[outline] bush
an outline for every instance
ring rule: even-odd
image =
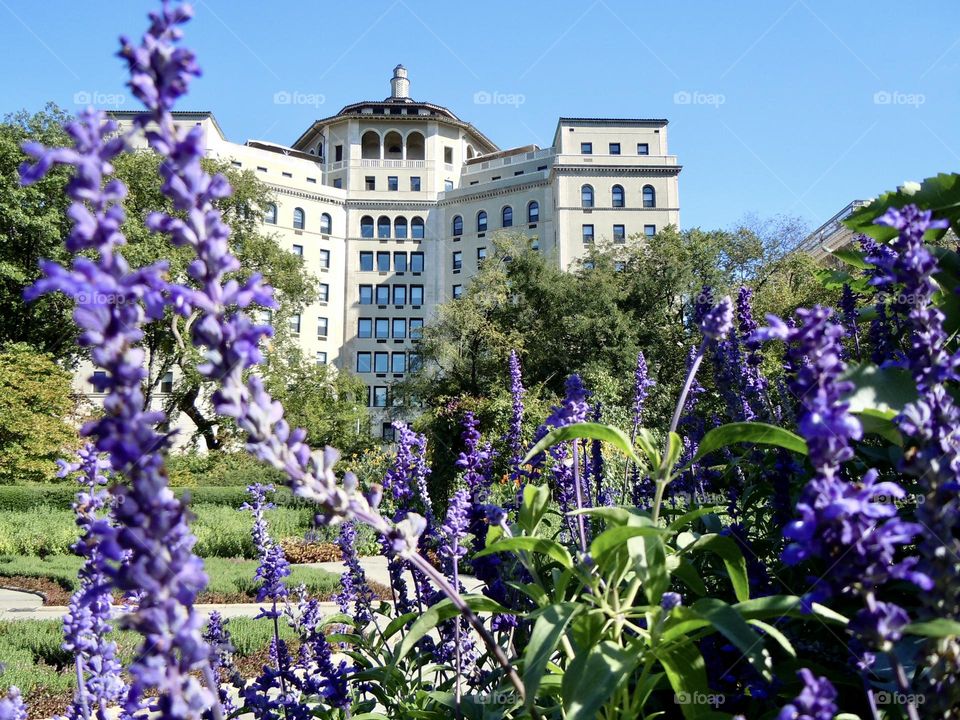
[[[203,454],[194,452],[172,455],[168,461],[168,469],[171,487],[180,488],[213,487],[242,488],[255,483],[276,483],[282,480],[276,471],[265,466],[245,452],[216,451]]]

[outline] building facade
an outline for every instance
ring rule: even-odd
[[[301,256],[307,269],[320,280],[320,299],[290,321],[306,355],[360,376],[368,388],[367,404],[375,410],[376,430],[389,440],[392,431],[382,410],[390,405],[390,387],[417,365],[417,338],[438,304],[457,298],[492,248],[493,235],[502,231],[526,233],[533,246],[563,269],[572,267],[594,241],[625,243],[679,223],[678,177],[681,167],[668,148],[666,119],[559,118],[552,147],[525,146],[505,150],[445,107],[411,99],[407,70],[398,64],[390,81],[391,93],[385,100],[353,103],[334,115],[314,122],[289,147],[255,139],[242,144],[227,141],[211,113],[175,113],[177,123],[202,126],[208,157],[227,160],[239,169],[252,171],[273,191],[274,201],[264,219],[265,231],[273,233],[284,248]],[[114,113],[122,127],[134,114]],[[89,383],[89,371],[78,382]]]

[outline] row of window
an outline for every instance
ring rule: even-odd
[[[100,370],[95,370],[90,380],[93,393],[105,393],[108,386],[108,376],[106,371]],[[159,392],[165,394],[169,394],[173,392],[174,379],[172,371],[168,371],[160,378],[159,388]]]
[[[414,372],[418,369],[420,360],[418,353],[399,351],[401,352],[375,352],[363,351],[357,353],[357,362],[356,369],[357,373],[394,374],[403,374],[408,371]],[[377,407],[385,407],[385,405],[373,405]]]
[[[408,301],[414,307],[422,306],[424,302],[424,285],[411,285],[398,284],[392,285],[382,284],[377,286],[369,285],[359,285],[359,304],[384,306],[392,304],[396,306],[406,305]]]
[[[376,226],[376,237],[380,239],[387,239],[392,237],[398,239],[406,239],[408,235],[408,223],[405,217],[398,217],[393,220],[386,216],[380,216],[374,225],[374,219],[370,216],[363,216],[361,220],[361,238],[375,238],[374,231]],[[422,217],[414,216],[409,223],[409,237],[416,239],[424,238],[425,223]]]
[[[317,322],[317,337],[320,339],[326,339],[329,327],[329,322],[327,317],[318,317]],[[295,336],[299,336],[301,332],[301,315],[298,313],[291,315],[289,321],[289,326],[291,331]]]
[[[399,176],[387,176],[387,191],[399,191]],[[418,176],[410,176],[409,181],[410,191],[419,192],[421,189],[421,178]],[[376,176],[365,176],[365,189],[368,191],[376,191]]]
[[[319,267],[323,269],[329,269],[330,265],[330,251],[326,249],[319,249]],[[302,257],[304,252],[304,246],[297,244],[292,244],[292,252],[296,255]],[[322,298],[325,302],[326,297]]]
[[[586,184],[581,187],[581,206],[584,208],[593,208],[595,205],[595,195],[593,186]],[[611,206],[615,208],[621,208],[626,207],[625,202],[625,193],[624,188],[620,185],[614,185],[611,190]],[[642,207],[647,208],[656,208],[656,190],[650,185],[645,185],[642,189]]]
[[[393,271],[399,273],[407,272],[422,273],[424,269],[424,252],[417,252],[392,252]],[[391,268],[391,253],[387,251],[359,251],[360,271],[368,271],[389,272]]]
[[[304,230],[306,223],[305,219],[306,217],[305,211],[299,207],[295,207],[293,213],[293,228],[299,230]],[[264,222],[268,224],[277,224],[278,220],[278,209],[276,204],[270,203],[267,207],[264,217]],[[325,234],[330,234],[332,226],[332,217],[327,213],[322,213],[320,219],[320,233]]]
[[[582,224],[582,238],[583,244],[588,245],[593,243],[595,239],[594,224]],[[624,243],[626,240],[626,235],[625,226],[621,224],[613,224],[613,242],[618,243]],[[653,237],[656,233],[656,225],[648,224],[644,226],[644,235],[647,237]]]
[[[608,145],[608,155],[621,155],[621,143],[617,142],[610,142]],[[588,155],[593,154],[593,142],[581,142],[581,154]],[[637,155],[649,155],[649,143],[637,143]]]
[[[539,222],[539,203],[536,201],[531,201],[527,206],[527,224],[533,224]],[[513,226],[514,219],[513,208],[508,205],[501,209],[501,227],[506,228]],[[478,233],[487,231],[488,227],[488,213],[484,210],[477,212],[476,221],[476,230]],[[462,236],[463,232],[463,220],[462,216],[458,215],[453,218],[452,225],[452,233],[454,237]]]
[[[453,251],[452,256],[452,268],[455,272],[461,270],[463,265],[462,256],[462,251]],[[487,251],[486,247],[478,247],[476,253],[477,263],[478,267],[487,258]]]
[[[408,337],[413,340],[421,339],[424,322],[423,318],[370,318],[362,317],[358,319],[357,337],[364,339],[374,338],[379,339],[404,339]]]

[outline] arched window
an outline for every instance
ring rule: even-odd
[[[420,132],[414,131],[406,137],[406,160],[425,160],[425,142],[424,137]]]
[[[366,159],[380,159],[381,148],[380,147],[380,137],[374,130],[368,130],[363,135],[361,139],[361,158]]]
[[[374,238],[374,219],[370,216],[363,216],[360,221],[361,235],[362,238]]]
[[[298,207],[294,209],[293,218],[293,225],[294,229],[304,230],[305,224],[305,214],[303,209]]]
[[[486,211],[482,210],[477,213],[477,232],[485,232],[487,229],[487,215]]]
[[[642,190],[643,206],[645,208],[652,208],[656,207],[656,196],[655,189],[649,185],[645,185]]]
[[[581,204],[583,208],[594,208],[594,191],[592,185],[583,185],[581,188]]]
[[[331,234],[332,221],[331,216],[326,213],[321,214],[320,231],[323,234]]]
[[[390,237],[391,222],[389,218],[385,216],[378,217],[377,226],[377,237],[382,239]]]
[[[505,206],[502,211],[502,227],[506,228],[513,226],[513,212],[511,206]]]
[[[614,185],[612,189],[612,206],[615,208],[621,208],[625,207],[625,197],[624,188],[620,185]]]
[[[454,236],[461,236],[463,233],[463,220],[461,216],[458,215],[453,218],[452,229]]]
[[[407,239],[407,221],[405,217],[397,217],[394,221],[394,237],[400,239]]]
[[[277,224],[277,207],[275,203],[271,203],[267,205],[266,210],[264,216],[264,222],[268,224]]]
[[[423,218],[418,216],[412,217],[411,226],[411,237],[415,239],[420,239],[424,238],[424,233],[425,227]]]
[[[539,222],[539,205],[537,201],[531,201],[528,205],[527,209],[528,215],[528,223],[532,224]]]
[[[384,159],[402,159],[403,155],[403,139],[399,132],[395,131],[389,131],[384,137]]]

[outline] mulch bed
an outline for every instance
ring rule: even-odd
[[[303,540],[290,538],[281,540],[281,546],[288,561],[294,564],[304,563],[337,562],[342,561],[342,554],[340,549],[335,543],[308,543]]]

